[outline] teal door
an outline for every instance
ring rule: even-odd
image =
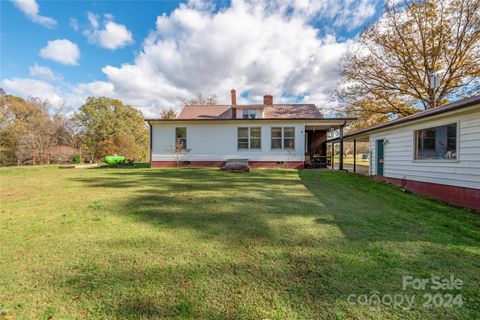
[[[377,175],[383,176],[384,162],[384,140],[382,139],[378,140],[377,139],[376,150],[377,148],[376,167],[376,171]]]

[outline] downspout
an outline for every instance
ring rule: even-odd
[[[153,136],[152,131],[152,126],[150,122],[148,121],[149,128],[150,130],[149,129],[150,137],[150,144],[149,157],[150,167],[152,167],[152,148],[153,144],[152,137]]]
[[[354,155],[353,162],[353,172],[356,173],[356,158],[357,154],[356,149],[356,139],[354,139],[353,144],[354,142],[353,151],[353,157]]]

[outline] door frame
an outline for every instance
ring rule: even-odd
[[[385,148],[385,139],[383,138],[379,139],[376,139],[376,146],[375,144],[376,152],[376,165],[375,167],[376,175],[381,176],[385,175],[384,174],[384,168]],[[382,147],[381,149],[382,153],[380,158],[379,156],[379,148],[380,142]],[[378,169],[380,168],[379,164],[381,164],[381,170]]]

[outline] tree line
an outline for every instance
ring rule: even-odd
[[[400,1],[387,1],[380,19],[366,28],[358,38],[358,42],[343,58],[340,65],[341,81],[333,97],[338,105],[338,115],[355,117],[359,119],[349,130],[354,130],[408,115],[466,97],[480,93],[480,0],[404,0]],[[50,109],[48,105],[35,98],[26,100],[0,91],[0,165],[38,164],[77,161],[97,161],[109,154],[122,154],[128,159],[137,161],[146,159],[148,154],[148,131],[141,112],[117,99],[102,97],[89,97],[78,111],[70,115]],[[217,96],[198,92],[191,100],[181,99],[181,104],[217,104]],[[160,117],[166,119],[176,118],[175,108],[165,108],[160,113]],[[434,75],[440,80],[439,86],[434,88],[431,83]]]
[[[102,161],[105,156],[116,154],[125,156],[126,160],[139,161],[147,161],[149,152],[149,130],[141,111],[117,99],[102,97],[89,97],[81,107],[74,114],[66,114],[61,110],[52,109],[48,104],[36,98],[24,99],[7,93],[0,87],[0,165],[4,166],[15,165],[34,165],[41,164]],[[205,93],[197,93],[190,99],[179,99],[181,104],[218,104],[216,95]],[[174,107],[165,107],[160,112],[160,119],[174,119],[177,114]]]
[[[65,114],[61,111],[52,110],[47,104],[35,98],[25,99],[7,94],[0,88],[0,165],[20,165],[98,161],[111,154],[121,154],[130,160],[139,161],[146,160],[148,153],[148,129],[140,111],[115,99],[103,97],[94,97],[88,98],[78,111],[70,115]]]

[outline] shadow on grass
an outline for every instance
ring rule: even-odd
[[[334,172],[328,172],[318,175],[310,175],[305,170],[300,173],[301,181],[316,198],[327,206],[335,217],[334,221],[320,217],[316,219],[318,223],[333,223],[342,229],[345,236],[351,240],[386,241],[425,241],[434,243],[453,244],[480,247],[480,216],[467,210],[447,205],[427,198],[404,192],[398,188],[382,182],[374,182],[365,176]]]
[[[304,190],[298,179],[296,171],[279,171],[273,174],[268,171],[238,174],[209,169],[196,168],[185,170],[166,169],[137,171],[133,170],[106,170],[107,176],[75,178],[73,180],[94,188],[117,189],[126,189],[126,199],[115,204],[111,212],[162,228],[193,229],[207,238],[217,236],[222,233],[224,238],[219,237],[219,241],[227,242],[231,245],[238,245],[249,239],[267,238],[274,240],[269,222],[291,216],[310,216],[314,217],[328,214],[322,204]]]
[[[381,306],[373,308],[357,309],[346,302],[350,294],[367,294],[376,291],[383,294],[416,294],[419,299],[418,292],[401,290],[402,278],[405,274],[418,275],[418,271],[412,266],[402,266],[400,261],[393,260],[379,250],[367,250],[361,246],[342,248],[338,247],[318,250],[302,250],[278,253],[271,252],[246,259],[216,260],[209,258],[180,263],[175,263],[175,257],[169,257],[172,261],[145,265],[134,263],[141,260],[140,253],[136,256],[117,254],[109,259],[114,268],[102,268],[97,264],[93,268],[91,262],[88,269],[80,269],[64,276],[62,288],[82,306],[86,306],[93,318],[136,319],[157,319],[170,318],[193,319],[284,319],[351,318],[352,310],[355,318],[362,317],[384,319],[397,317],[401,319],[472,319],[478,316],[477,288],[473,282],[466,289],[454,293],[462,293],[468,303],[461,309],[423,309],[418,306],[412,310],[404,310]],[[141,251],[145,249],[137,244],[121,242],[100,244],[107,250],[110,246]],[[431,253],[416,259],[419,266],[430,264]],[[472,275],[460,275],[464,281],[475,279]],[[466,254],[462,259],[479,259],[472,254]],[[444,276],[444,270],[430,270],[434,273]],[[458,265],[463,260],[449,261],[452,266]],[[332,252],[341,250],[341,254],[337,256]]]
[[[408,274],[420,276],[457,274],[466,285],[465,297],[473,301],[459,312],[469,316],[476,315],[479,276],[480,256],[467,250],[480,246],[479,218],[468,212],[404,193],[394,187],[371,181],[366,177],[340,173],[308,171],[254,171],[250,173],[235,174],[209,169],[161,170],[106,170],[105,176],[74,178],[90,188],[125,189],[125,197],[109,209],[109,213],[127,218],[129,222],[144,223],[169,236],[168,241],[148,237],[141,242],[138,238],[98,243],[112,267],[106,269],[91,261],[64,275],[63,288],[73,296],[80,296],[80,303],[87,305],[92,316],[126,319],[187,318],[205,319],[314,318],[326,317],[347,318],[353,309],[356,317],[386,317],[459,318],[458,310],[396,310],[383,306],[372,311],[368,307],[356,309],[347,303],[348,295],[378,291],[384,293],[402,293],[402,276]]]
[[[97,166],[88,169],[100,170],[111,169],[143,169],[150,168],[150,163],[138,163],[136,162],[132,164],[113,165],[109,165],[105,163],[101,163]]]

